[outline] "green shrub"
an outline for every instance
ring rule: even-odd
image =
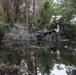
[[[9,25],[9,24],[4,23],[0,21],[0,42],[3,36],[4,38],[5,30],[8,29]]]

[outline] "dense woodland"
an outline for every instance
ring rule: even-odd
[[[10,29],[13,25],[18,24],[16,25],[21,25],[25,26],[25,30],[29,33],[31,33],[42,30],[44,29],[49,30],[53,28],[56,28],[56,25],[59,24],[60,26],[60,32],[61,36],[66,36],[68,38],[75,38],[76,34],[76,20],[75,22],[76,16],[76,6],[75,2],[76,4],[75,0],[55,0],[57,1],[53,0],[0,0],[0,30],[1,28],[0,34],[1,32],[0,37],[5,31],[3,30],[7,30],[6,29],[10,31]]]
[[[51,72],[49,71],[53,69],[54,64],[64,64],[67,66],[73,64],[73,66],[76,66],[76,58],[75,60],[76,52],[76,41],[75,43],[76,37],[76,0],[0,0],[0,74],[3,75],[24,75],[24,74],[17,74],[22,70],[27,70],[26,72],[30,74],[31,75],[37,75],[37,67],[40,73],[41,71],[42,75],[47,74],[45,75],[50,75]],[[36,35],[42,33],[47,33],[51,32],[52,29],[56,29],[59,24],[59,38],[62,40],[62,39],[65,41],[58,40],[58,37],[53,37],[57,35],[53,33],[52,36],[47,36],[42,40],[43,39],[39,39],[40,43],[36,38]],[[76,75],[76,67],[74,70],[71,66],[72,70],[69,70],[70,69],[69,67],[67,72],[68,74],[69,75],[73,70],[75,73],[75,75]],[[56,51],[59,51],[59,53],[54,55],[53,56],[52,50],[55,54]],[[65,54],[60,57],[60,52],[62,52]],[[27,62],[28,70],[23,64],[26,64]],[[17,32],[16,32],[14,28],[18,29]],[[63,39],[71,39],[68,41]],[[34,40],[30,40],[29,42],[28,38]],[[63,68],[58,67],[59,70]],[[22,64],[21,64],[22,60],[24,60]],[[54,38],[52,39],[50,39],[50,37]],[[74,41],[70,41],[73,39],[74,39]],[[44,40],[47,39],[48,39],[48,41]],[[19,28],[23,28],[22,30]],[[41,36],[44,37],[45,35]],[[22,68],[25,67],[25,69]],[[40,36],[43,34],[39,35]],[[69,55],[72,54],[74,55]],[[64,63],[63,61],[64,59]]]

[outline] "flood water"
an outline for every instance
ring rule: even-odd
[[[44,45],[29,46],[31,45],[27,46],[26,45],[23,49],[20,45],[19,50],[18,48],[14,49],[14,47],[10,48],[11,47],[4,47],[2,44],[0,47],[0,75],[76,75],[76,42],[75,40],[71,40],[69,41],[65,41],[63,42],[62,40],[60,50],[60,54],[55,53],[53,50],[54,49],[47,46],[49,45],[45,43],[47,42],[43,42],[47,45],[44,46]],[[21,66],[24,71],[25,69],[24,73],[26,70],[27,74],[22,74],[22,70],[21,72],[20,70]]]

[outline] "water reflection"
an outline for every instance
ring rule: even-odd
[[[66,73],[66,69],[64,64],[55,64],[52,71],[51,72],[52,74],[50,75],[69,75]]]
[[[75,51],[76,47],[76,43],[75,41],[69,42],[70,41],[66,42],[62,42],[61,45],[61,50],[60,54],[58,54],[54,52],[51,51],[53,51],[52,48],[47,47],[47,45],[45,46],[39,46],[33,47],[29,46],[21,48],[21,47],[15,49],[14,47],[8,47],[2,48],[4,47],[0,46],[0,74],[3,75],[24,75],[22,74],[31,75],[76,75],[76,49]]]

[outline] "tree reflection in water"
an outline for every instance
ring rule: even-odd
[[[4,47],[0,46],[0,71],[1,75],[5,75],[6,72],[6,75],[18,75],[16,74],[20,75],[20,74],[22,75],[23,73],[27,73],[27,75],[31,74],[32,75],[55,75],[53,74],[58,75],[60,74],[57,74],[61,72],[63,73],[61,74],[60,75],[64,74],[65,71],[65,74],[66,75],[76,75],[76,54],[75,50],[76,48],[76,44],[74,41],[73,43],[67,42],[66,43],[62,42],[61,50],[62,48],[60,55],[58,55],[55,53],[51,53],[51,49],[49,48],[43,47],[45,48],[39,47],[36,48],[36,47],[33,48],[29,46],[27,48],[25,47],[21,48],[20,46],[19,49],[14,49],[14,47],[12,48],[6,47],[2,48]],[[68,47],[66,50],[64,47],[64,45],[67,45]],[[56,58],[59,57],[61,58]],[[23,64],[22,62],[23,60]]]

